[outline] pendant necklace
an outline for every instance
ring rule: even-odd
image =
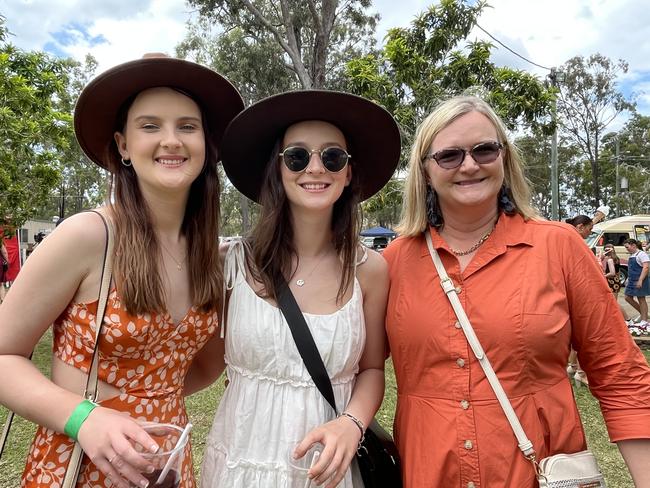
[[[295,283],[298,287],[303,287],[305,284],[305,279],[309,279],[314,272],[318,267],[322,261],[325,256],[329,253],[328,249],[326,252],[321,255],[316,264],[305,278],[301,278],[296,280]]]
[[[176,264],[177,269],[180,271],[182,270],[182,263],[186,260],[186,256],[180,261],[178,261],[162,242],[163,241],[159,240],[161,247],[165,250],[168,255]]]
[[[463,251],[457,250],[450,248],[451,252],[456,256],[464,256],[470,254],[478,249],[489,237],[494,229],[493,227],[484,235],[472,246],[468,249]]]

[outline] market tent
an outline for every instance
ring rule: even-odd
[[[360,235],[366,237],[386,237],[390,239],[394,238],[398,235],[393,231],[383,227],[373,227],[368,229],[361,232]]]

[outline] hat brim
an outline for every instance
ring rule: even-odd
[[[281,93],[262,100],[250,106],[233,119],[225,132],[221,149],[223,167],[231,183],[249,199],[258,202],[265,170],[275,143],[284,133],[288,127],[298,122],[309,120],[319,120],[333,124],[342,131],[348,144],[348,151],[352,155],[351,162],[352,170],[358,172],[361,190],[360,199],[365,200],[379,191],[391,178],[399,161],[401,146],[399,129],[393,117],[382,107],[362,97],[342,92],[314,90]]]
[[[128,62],[117,66],[99,75],[86,86],[80,95],[75,108],[74,125],[76,136],[80,146],[88,158],[100,166],[106,169],[105,153],[107,144],[112,140],[119,109],[132,96],[148,88],[161,87],[169,87],[178,89],[190,95],[200,106],[204,115],[207,119],[208,136],[219,147],[226,126],[243,108],[243,102],[237,90],[228,80],[211,69],[189,61],[166,57],[151,57]]]

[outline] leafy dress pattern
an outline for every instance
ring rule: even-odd
[[[136,420],[184,425],[188,422],[182,393],[184,378],[195,355],[215,333],[218,323],[217,312],[203,313],[192,307],[177,325],[168,313],[129,315],[114,289],[109,296],[99,346],[99,379],[122,391],[119,395],[99,402],[101,406],[129,413]],[[71,303],[55,322],[53,328],[53,354],[66,363],[88,374],[94,344],[97,301],[85,304]],[[39,427],[30,448],[20,486],[30,488],[61,488],[74,442],[65,435],[43,427]],[[114,486],[88,458],[84,457],[77,488],[106,488]],[[190,447],[188,442],[181,475],[181,488],[195,487]]]

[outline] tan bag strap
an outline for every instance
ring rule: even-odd
[[[97,311],[95,319],[96,327],[95,342],[91,364],[84,393],[85,398],[94,402],[97,398],[98,382],[99,342],[112,276],[112,265],[114,242],[114,235],[112,227],[105,217],[95,210],[91,211],[100,216],[105,227],[106,233],[106,241],[103,259],[103,265]],[[61,488],[74,488],[76,483],[83,456],[83,451],[78,442],[76,442],[71,456],[63,483]],[[5,447],[11,425],[15,414],[10,410],[0,440],[0,458]]]
[[[97,397],[98,389],[99,344],[101,331],[103,324],[112,275],[112,265],[114,241],[113,231],[111,225],[99,212],[95,212],[102,218],[106,231],[107,238],[104,255],[104,266],[102,272],[98,306],[95,321],[96,327],[95,342],[91,364],[84,393],[84,397],[88,400],[95,402]],[[79,443],[75,442],[63,483],[61,488],[75,488],[83,456],[83,451]]]

